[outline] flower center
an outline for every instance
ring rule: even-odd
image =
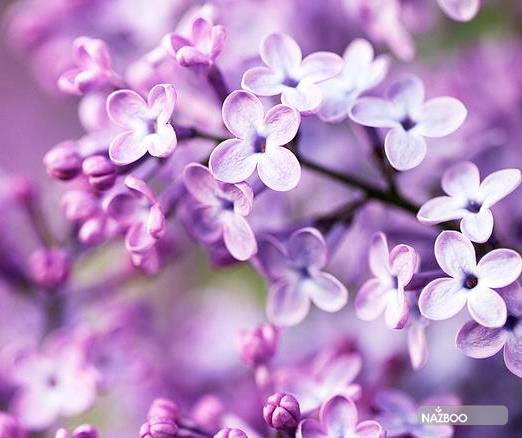
[[[416,124],[416,122],[411,119],[410,116],[406,115],[400,122],[400,123],[404,130],[407,131],[411,130]]]
[[[261,135],[257,134],[254,140],[254,147],[255,153],[264,153],[266,150],[266,137]]]
[[[234,209],[234,205],[233,201],[230,200],[225,198],[219,198],[221,202],[221,208],[224,210],[229,211],[233,211]]]
[[[151,119],[146,121],[146,128],[147,134],[151,134],[157,132],[157,122],[155,119]]]
[[[476,213],[478,213],[479,212],[481,208],[481,204],[476,201],[470,200],[467,205],[466,208],[469,212]]]
[[[56,375],[52,374],[50,374],[47,378],[46,382],[49,387],[53,388],[57,386],[58,384],[58,380]]]
[[[283,81],[283,85],[293,88],[296,88],[298,84],[298,81],[290,77],[285,77],[285,79]]]
[[[467,274],[465,278],[464,279],[463,285],[465,288],[470,290],[474,288],[478,285],[478,279],[475,275],[471,274]]]
[[[504,325],[504,328],[510,331],[512,331],[517,325],[519,321],[519,318],[513,315],[508,315],[506,321]]]

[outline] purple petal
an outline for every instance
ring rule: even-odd
[[[357,100],[350,110],[350,115],[351,119],[358,123],[366,126],[388,128],[399,127],[398,116],[394,108],[393,104],[386,100],[373,97],[366,97]]]
[[[291,151],[284,147],[275,147],[269,149],[264,153],[260,155],[258,163],[258,173],[259,177],[264,184],[271,189],[277,191],[288,191],[294,189],[299,183],[301,175],[301,169],[299,161]]]
[[[119,165],[126,165],[135,162],[147,153],[147,143],[142,140],[144,139],[137,139],[132,131],[126,131],[116,136],[112,141],[109,147],[109,158],[115,163]]]
[[[183,47],[192,45],[190,41],[184,37],[178,34],[174,33],[166,34],[163,38],[161,43],[162,47],[166,49],[172,56],[175,56],[177,51]]]
[[[317,112],[322,102],[322,94],[319,86],[306,80],[302,80],[296,88],[284,87],[282,91],[281,100],[283,104],[293,107],[305,115]]]
[[[184,67],[199,66],[207,66],[211,64],[210,56],[200,51],[198,48],[190,46],[186,46],[179,49],[176,53],[176,59],[180,65]]]
[[[163,212],[159,204],[155,204],[151,206],[151,208],[147,220],[147,229],[149,234],[155,239],[160,239],[165,234],[166,224],[166,220]]]
[[[475,250],[469,239],[459,232],[453,231],[443,231],[436,239],[434,248],[436,260],[443,271],[452,277],[456,278],[460,278],[464,275],[475,272],[476,266]]]
[[[507,314],[506,304],[500,295],[495,291],[486,287],[477,287],[469,292],[468,301],[468,309],[474,320],[483,326],[492,328],[501,327],[506,322]]]
[[[244,72],[241,83],[241,87],[260,96],[272,96],[280,94],[283,89],[282,80],[284,79],[280,74],[276,74],[266,67],[254,67]]]
[[[521,184],[521,173],[519,169],[506,169],[494,172],[487,176],[480,185],[479,191],[482,199],[483,199],[483,205],[488,208],[495,204],[516,189]]]
[[[441,278],[430,282],[422,291],[419,298],[419,308],[423,316],[432,320],[442,320],[450,318],[459,312],[465,306],[467,299],[467,293],[462,287],[461,282],[450,278]]]
[[[398,285],[402,287],[406,286],[410,281],[418,265],[418,256],[414,248],[407,245],[401,244],[394,247],[390,253],[390,266],[392,275],[396,276],[398,280]]]
[[[195,45],[199,46],[200,45],[206,45],[210,41],[212,29],[212,25],[205,18],[199,17],[194,20],[192,27],[192,40]]]
[[[258,158],[253,148],[253,145],[243,140],[235,139],[229,139],[219,144],[211,153],[209,161],[209,167],[216,178],[222,181],[230,183],[236,183],[244,181],[255,171],[258,162]]]
[[[517,376],[522,378],[522,337],[510,336],[507,341],[504,348],[504,359],[506,366],[511,372]]]
[[[93,64],[102,69],[111,69],[111,60],[108,48],[104,41],[100,39],[85,37],[77,37],[73,43],[73,58],[76,64],[83,67],[87,67]]]
[[[385,311],[385,321],[387,326],[392,329],[402,329],[406,325],[408,318],[409,308],[408,303],[405,296],[404,291],[393,289],[388,296],[387,305]]]
[[[472,162],[462,162],[454,165],[445,172],[442,179],[442,188],[448,195],[457,197],[465,195],[468,199],[472,199],[479,194],[478,193],[480,182],[479,170]]]
[[[509,313],[514,316],[518,317],[522,316],[522,288],[519,282],[515,282],[510,285],[500,289],[499,292],[503,298],[506,303]]]
[[[223,195],[234,203],[234,212],[242,216],[247,216],[252,211],[253,203],[253,192],[251,187],[246,183],[231,184],[225,183],[226,184],[221,184],[221,188]]]
[[[308,314],[310,306],[310,298],[300,290],[294,282],[289,279],[282,279],[274,283],[270,288],[267,303],[267,314],[270,321],[276,325],[281,326],[291,326],[296,325],[302,321]]]
[[[131,226],[127,232],[125,239],[125,244],[126,248],[129,252],[138,253],[143,253],[150,249],[155,244],[157,240],[148,232],[146,225],[142,222],[137,222]]]
[[[153,204],[157,202],[156,197],[153,192],[145,181],[131,174],[126,176],[124,180],[125,186],[131,190],[135,195],[143,197],[147,199],[150,204]]]
[[[357,438],[381,438],[385,437],[385,432],[381,425],[377,421],[371,420],[367,420],[360,423],[356,426],[355,432]]]
[[[315,52],[305,57],[301,63],[300,74],[300,80],[306,79],[314,83],[320,82],[333,77],[342,71],[343,61],[337,54],[329,52]]]
[[[345,436],[354,431],[357,424],[358,418],[357,408],[352,400],[339,395],[337,395],[325,402],[321,408],[320,415],[321,423],[328,432],[328,436]]]
[[[267,276],[269,280],[274,281],[286,276],[290,271],[286,251],[283,245],[275,238],[271,236],[264,236],[258,240],[258,251],[255,260],[262,273]]]
[[[156,133],[148,135],[145,140],[148,144],[148,151],[152,156],[162,158],[169,157],[173,152],[177,144],[177,139],[176,134],[173,128],[170,124],[164,124],[157,127]]]
[[[362,368],[362,357],[357,353],[346,353],[330,359],[326,363],[318,372],[319,376],[322,381],[323,389],[326,393],[338,393],[339,390],[344,388],[347,391],[356,388],[349,388],[356,385],[350,385],[360,372]]]
[[[467,116],[467,111],[464,105],[457,99],[450,97],[440,97],[431,99],[424,103],[417,118],[417,124],[415,128],[416,132],[426,137],[442,137],[450,134],[459,128],[463,123]]]
[[[148,104],[154,113],[159,124],[167,124],[171,117],[175,107],[177,98],[176,92],[172,84],[156,84],[150,91],[148,95]]]
[[[427,362],[428,356],[428,351],[424,324],[417,322],[413,322],[408,329],[408,348],[410,359],[412,366],[415,370],[423,368]]]
[[[281,146],[290,142],[295,136],[299,128],[301,118],[299,112],[289,106],[281,105],[276,105],[269,110],[266,115],[264,120],[266,132],[266,143],[268,148],[272,146]]]
[[[423,223],[434,224],[461,218],[468,212],[463,207],[463,203],[461,199],[458,199],[447,196],[441,196],[432,199],[423,204],[417,215],[418,220]]]
[[[388,302],[388,293],[390,290],[388,286],[382,285],[378,279],[370,279],[363,284],[356,297],[354,304],[356,312],[358,318],[366,321],[370,321],[375,319],[384,312],[385,309]]]
[[[344,285],[332,275],[327,273],[322,272],[315,275],[310,279],[304,280],[302,286],[310,297],[313,303],[320,309],[327,312],[336,312],[340,310],[346,305],[348,298],[348,292]]]
[[[385,234],[381,232],[377,232],[372,237],[369,250],[369,264],[371,272],[377,277],[385,281],[389,280],[391,275],[389,261],[389,252],[387,240]]]
[[[302,60],[302,54],[300,48],[293,38],[286,34],[282,33],[274,33],[267,36],[261,44],[260,55],[264,63],[266,64],[274,70],[279,72],[292,73],[296,72]]]
[[[226,212],[223,221],[223,237],[226,248],[235,259],[242,261],[250,259],[257,252],[257,245],[254,233],[246,220],[243,216],[230,212]]]
[[[300,422],[297,429],[296,434],[296,438],[327,438],[327,436],[323,429],[321,425],[318,421],[311,419],[307,419]]]
[[[479,262],[477,268],[477,274],[480,280],[480,284],[492,288],[498,288],[506,286],[514,282],[520,276],[522,269],[522,259],[517,252],[509,249],[496,249],[486,254]]]
[[[460,223],[460,228],[463,234],[473,242],[482,243],[486,242],[490,237],[493,230],[494,220],[491,211],[487,208],[483,208],[477,213],[466,213]]]
[[[320,269],[325,266],[327,259],[327,251],[326,244],[322,235],[317,229],[308,227],[295,231],[290,237],[287,245],[289,258],[293,261],[294,265],[300,268],[313,268]]]
[[[216,25],[212,27],[211,44],[209,55],[212,60],[215,60],[222,51],[225,45],[226,33],[225,27],[221,25]]]
[[[472,19],[477,13],[480,7],[480,0],[437,0],[442,10],[450,17],[455,20],[460,21],[468,21]]]
[[[112,122],[121,127],[126,128],[134,127],[137,118],[138,119],[144,116],[147,110],[147,105],[144,99],[137,93],[131,90],[118,90],[110,94],[107,99],[107,113]]]
[[[262,103],[255,95],[250,92],[242,90],[235,90],[224,100],[222,111],[223,120],[228,130],[235,136],[242,139],[249,139],[255,135],[257,126],[262,126],[264,115],[264,111]]]
[[[423,161],[426,154],[426,143],[423,137],[412,132],[407,132],[400,128],[394,128],[388,132],[385,138],[385,153],[391,165],[396,169],[402,171],[409,170],[417,166]]]
[[[201,203],[211,206],[219,205],[219,201],[217,197],[219,190],[218,184],[213,176],[208,169],[200,164],[193,163],[186,166],[183,172],[183,180],[186,187],[190,194]]]
[[[417,77],[413,75],[406,75],[392,84],[387,91],[387,97],[391,100],[402,110],[402,114],[408,114],[415,113],[420,108],[424,101],[425,94],[423,82]]]
[[[456,346],[466,355],[473,358],[486,358],[495,355],[505,344],[507,337],[507,333],[501,328],[494,329],[484,327],[473,321],[467,321],[460,329],[456,337]]]

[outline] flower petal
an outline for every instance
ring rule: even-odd
[[[392,289],[388,296],[387,305],[385,311],[385,321],[387,326],[392,329],[401,329],[406,325],[408,318],[409,306],[403,290]]]
[[[183,172],[183,180],[189,193],[200,202],[206,205],[219,205],[219,200],[216,198],[219,191],[218,183],[208,169],[199,163],[191,163],[186,166]]]
[[[369,252],[369,264],[371,272],[377,277],[387,282],[391,276],[389,260],[389,252],[387,240],[385,234],[381,232],[377,232],[372,237]]]
[[[413,400],[404,393],[398,390],[388,389],[379,392],[375,398],[375,404],[378,409],[387,413],[402,417],[408,416],[416,412],[417,408]]]
[[[257,245],[254,233],[246,220],[243,216],[231,212],[223,213],[222,221],[223,227],[223,239],[226,247],[232,256],[238,260],[243,261],[250,259],[257,252]]]
[[[399,287],[404,287],[409,283],[418,265],[418,255],[414,248],[407,245],[402,244],[394,247],[390,253],[390,266],[392,275],[397,276]]]
[[[281,100],[283,104],[293,107],[303,114],[312,114],[318,111],[322,101],[322,95],[321,90],[318,85],[315,84],[306,80],[302,80],[296,88],[285,86],[282,91]]]
[[[255,171],[258,159],[253,148],[253,145],[243,140],[237,139],[229,139],[219,144],[212,152],[209,159],[209,167],[216,178],[222,181],[230,183],[238,183],[244,181]]]
[[[468,21],[472,19],[477,13],[480,7],[480,0],[437,0],[442,10],[450,17],[455,20],[460,21]]]
[[[275,237],[269,236],[263,236],[258,239],[258,250],[255,259],[256,265],[269,280],[274,281],[279,279],[289,274],[290,268],[285,248]]]
[[[336,123],[342,121],[347,117],[354,100],[357,96],[356,92],[351,96],[345,96],[344,91],[343,80],[335,78],[319,83],[322,95],[322,100],[321,105],[317,114],[322,121],[329,123]]]
[[[264,63],[276,71],[288,73],[295,73],[300,65],[302,58],[301,49],[294,39],[285,33],[274,33],[267,36],[262,42],[260,50],[260,55]]]
[[[410,359],[412,366],[415,370],[423,368],[427,362],[428,356],[428,351],[425,330],[425,325],[417,321],[412,323],[408,329],[408,348]]]
[[[521,183],[521,171],[518,169],[504,169],[490,174],[481,182],[479,190],[480,196],[483,201],[483,205],[488,208],[495,204],[516,189]]]
[[[148,104],[155,115],[159,124],[165,124],[169,122],[175,107],[177,98],[176,92],[172,84],[156,84],[150,91],[148,95]]]
[[[297,268],[312,268],[321,269],[326,265],[327,257],[327,251],[326,244],[322,235],[316,228],[307,227],[295,231],[290,237],[287,244],[289,257]]]
[[[126,128],[134,127],[137,118],[139,118],[145,115],[147,110],[147,105],[144,99],[137,93],[131,90],[117,90],[110,94],[107,99],[107,113],[112,122],[121,127]]]
[[[515,282],[510,285],[500,289],[499,292],[503,298],[506,303],[509,314],[518,317],[522,317],[522,287],[519,282]]]
[[[461,221],[460,228],[463,234],[473,242],[482,243],[486,242],[490,237],[493,231],[494,220],[491,211],[487,208],[483,208],[477,213],[467,213]]]
[[[491,328],[501,327],[506,322],[507,314],[506,304],[500,295],[495,291],[486,287],[477,287],[469,292],[468,301],[468,309],[474,320],[484,327],[493,327]]]
[[[137,138],[132,131],[127,131],[117,135],[112,141],[109,147],[109,158],[115,163],[119,165],[126,165],[135,162],[147,153],[147,144],[143,138]]]
[[[301,170],[300,163],[292,152],[286,148],[278,146],[267,150],[264,154],[260,154],[258,165],[258,173],[259,177],[264,184],[271,189],[277,191],[287,191],[291,190],[297,186],[300,180],[301,174]]]
[[[310,54],[303,59],[300,69],[300,79],[306,79],[314,83],[320,82],[333,77],[342,71],[343,63],[343,59],[334,53],[321,51]]]
[[[421,222],[431,224],[435,224],[461,218],[468,212],[463,207],[463,202],[459,199],[454,198],[447,196],[441,196],[432,199],[423,204],[417,215],[417,219]]]
[[[382,285],[378,279],[370,279],[365,282],[357,294],[354,304],[356,312],[358,318],[367,321],[373,320],[383,313],[388,301],[388,293],[390,290],[388,286]]]
[[[353,401],[343,396],[336,395],[325,402],[321,408],[320,414],[321,424],[325,427],[328,432],[328,436],[345,436],[355,429],[358,419],[357,409]]]
[[[480,280],[480,284],[487,287],[496,288],[507,286],[512,283],[520,276],[522,269],[522,259],[517,252],[509,249],[496,249],[486,254],[479,262],[477,268],[477,274]]]
[[[296,438],[327,438],[327,436],[319,422],[313,419],[307,419],[301,421],[298,426],[296,433]]]
[[[148,151],[151,155],[155,157],[164,158],[170,156],[173,152],[177,144],[177,139],[176,134],[173,127],[169,124],[158,125],[156,133],[148,135],[145,140],[148,142]]]
[[[283,88],[282,82],[284,78],[279,74],[275,73],[267,67],[262,66],[260,67],[254,67],[246,71],[243,75],[241,83],[242,88],[252,92],[260,96],[272,96],[280,94],[282,92]]]
[[[520,337],[510,336],[507,341],[505,345],[504,352],[504,359],[506,366],[511,372],[517,376],[522,378],[522,338]]]
[[[476,266],[476,262],[475,251],[473,246],[469,239],[459,232],[453,231],[443,231],[436,239],[434,248],[436,260],[443,271],[452,277],[456,278],[460,278],[464,275],[475,272]]]
[[[291,107],[283,105],[276,105],[267,112],[264,122],[266,131],[266,139],[267,147],[284,145],[290,142],[295,136],[299,128],[301,118],[298,111]]]
[[[391,85],[387,91],[387,96],[397,107],[401,109],[401,114],[404,115],[415,113],[421,106],[424,101],[425,93],[423,82],[416,76],[412,75],[405,75]]]
[[[298,288],[296,283],[287,278],[278,281],[271,285],[269,292],[267,303],[267,314],[270,321],[276,325],[281,326],[292,326],[301,322],[308,314],[310,306],[310,298]]]
[[[228,130],[236,137],[247,140],[256,134],[256,128],[262,125],[264,116],[264,111],[262,103],[255,95],[250,92],[242,90],[235,90],[224,100],[222,111],[223,120]]]
[[[365,97],[357,100],[350,110],[350,118],[358,123],[366,126],[387,128],[391,128],[399,126],[398,117],[395,111],[393,104],[386,100],[373,97]]]
[[[460,329],[456,337],[456,346],[466,355],[473,358],[486,358],[494,355],[501,350],[505,343],[507,338],[507,333],[501,328],[494,329],[484,327],[473,321],[467,321]]]
[[[382,438],[385,436],[385,432],[383,428],[377,421],[371,420],[367,420],[358,424],[355,429],[356,437],[359,438]]]
[[[220,188],[224,197],[228,200],[232,201],[234,205],[233,208],[234,212],[242,216],[248,216],[252,210],[253,204],[253,199],[254,195],[251,187],[246,183],[228,184],[230,183],[221,183]]]
[[[460,281],[448,278],[441,278],[431,281],[422,291],[419,298],[419,308],[423,316],[432,320],[442,320],[450,318],[459,312],[465,306],[467,299],[466,291],[462,287]]]
[[[346,305],[348,298],[348,292],[344,285],[336,278],[330,274],[321,272],[308,279],[304,280],[303,288],[308,294],[315,305],[320,309],[327,312],[336,312],[340,310]]]
[[[474,199],[478,194],[480,183],[480,178],[479,171],[475,164],[468,162],[461,162],[454,165],[444,172],[442,180],[442,188],[448,195],[457,197],[464,196],[469,199]]]
[[[391,165],[396,169],[402,171],[409,170],[419,165],[424,160],[426,153],[426,143],[423,137],[412,132],[407,132],[400,128],[394,128],[388,132],[385,138],[385,153]]]
[[[421,135],[428,137],[442,137],[450,134],[459,128],[463,123],[467,116],[467,110],[463,103],[456,98],[448,97],[438,97],[429,100],[423,104],[419,114],[416,119],[417,123],[415,130]]]

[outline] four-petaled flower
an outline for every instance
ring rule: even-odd
[[[518,253],[509,249],[496,249],[486,254],[477,264],[474,247],[470,240],[461,233],[453,231],[444,231],[437,238],[435,244],[435,256],[439,265],[451,278],[439,278],[432,281],[422,290],[419,299],[419,307],[421,312],[426,318],[434,320],[442,320],[452,317],[463,308],[466,303],[469,311],[474,320],[484,327],[501,327],[506,321],[507,314],[505,302],[499,294],[491,288],[502,288],[514,282],[519,276],[522,270],[522,259]]]
[[[294,109],[285,105],[276,105],[265,114],[262,103],[256,96],[249,92],[241,90],[236,90],[227,97],[223,105],[223,118],[226,128],[238,138],[226,140],[218,145],[213,151],[210,157],[209,166],[213,174],[220,180],[230,183],[237,183],[245,180],[257,169],[259,177],[266,186],[277,191],[287,191],[293,189],[300,180],[301,170],[299,162],[293,153],[288,149],[282,146],[291,141],[296,135],[300,122],[300,114]]]
[[[386,236],[382,233],[376,233],[372,239],[369,255],[369,261],[370,269],[375,277],[365,282],[357,295],[354,303],[358,318],[365,320],[374,320],[384,311],[387,326],[396,329],[404,328],[408,318],[409,307],[404,288],[410,281],[418,265],[418,257],[416,252],[412,247],[402,244],[396,246],[389,252]]]
[[[147,153],[156,157],[167,157],[172,153],[177,143],[176,134],[170,122],[176,101],[176,92],[171,84],[157,84],[149,92],[147,102],[136,92],[128,89],[115,91],[108,96],[107,103],[107,112],[112,122],[125,130],[113,139],[109,147],[109,154],[112,161],[121,166],[135,162]]]
[[[516,189],[521,184],[521,173],[519,169],[505,169],[490,174],[481,183],[478,168],[472,162],[462,162],[451,167],[444,174],[442,180],[442,188],[450,196],[442,196],[431,199],[422,206],[417,216],[421,222],[434,224],[456,219],[461,219],[460,226],[462,233],[472,241],[481,243],[487,241],[492,234],[494,221],[490,208],[499,201]]]
[[[211,65],[219,55],[223,49],[225,38],[225,28],[221,25],[213,25],[208,21],[202,17],[198,17],[193,21],[190,37],[187,38],[176,33],[170,33],[163,38],[162,45],[178,62],[181,66]]]
[[[339,56],[330,52],[314,52],[303,59],[300,47],[292,37],[283,33],[274,33],[267,36],[261,44],[260,55],[266,66],[254,67],[245,72],[242,79],[242,87],[260,96],[273,96],[281,94],[282,103],[293,107],[303,113],[312,113],[317,111],[322,101],[322,94],[318,84],[337,75],[342,70],[343,62]]]
[[[480,8],[480,0],[437,0],[438,3],[441,9],[451,18],[458,21],[470,21],[478,12]]]
[[[267,313],[270,321],[279,326],[289,326],[298,324],[306,317],[309,311],[311,301],[322,310],[329,312],[339,311],[347,302],[348,292],[342,283],[333,276],[323,271],[327,261],[327,250],[325,242],[320,232],[313,228],[303,228],[294,232],[289,238],[286,246],[274,238],[266,236],[259,243],[259,249],[256,260],[260,269],[271,282],[267,305]]]
[[[352,107],[350,115],[353,120],[363,125],[380,128],[391,128],[385,138],[385,152],[389,161],[394,168],[401,171],[411,169],[419,165],[423,160],[426,154],[426,142],[424,137],[443,137],[453,132],[462,125],[467,115],[467,111],[464,105],[454,97],[438,97],[425,101],[425,93],[424,86],[421,80],[415,76],[406,76],[391,85],[387,92],[387,99],[372,97],[362,97]]]
[[[251,212],[253,203],[253,191],[247,183],[234,184],[224,183],[216,180],[210,171],[202,165],[193,163],[186,166],[183,175],[185,185],[188,191],[199,203],[195,208],[196,217],[194,218],[193,229],[197,236],[208,243],[214,243],[222,238],[227,249],[233,257],[239,260],[247,260],[257,252],[257,244],[254,234],[245,218]]]
[[[459,331],[457,335],[456,341],[457,347],[461,350],[468,356],[475,358],[484,358],[492,356],[504,347],[504,360],[507,368],[518,377],[522,377],[522,288],[518,282],[500,290],[501,294],[507,305],[508,315],[506,321],[502,327],[496,328],[491,328],[483,327],[474,321],[468,321]]]
[[[355,403],[349,398],[339,395],[337,395],[325,402],[321,408],[319,416],[320,420],[308,419],[301,421],[298,427],[296,434],[296,438],[381,438],[385,436],[385,431],[377,421],[369,420],[358,422],[358,412]]]
[[[322,102],[317,116],[323,121],[333,123],[342,121],[347,117],[352,106],[355,101],[363,92],[376,86],[383,80],[388,70],[389,64],[389,56],[383,55],[374,58],[374,50],[370,43],[364,39],[354,39],[346,49],[343,56],[344,65],[342,71],[338,75],[319,84],[322,94]]]

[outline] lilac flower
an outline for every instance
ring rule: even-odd
[[[76,66],[61,75],[58,81],[58,87],[63,91],[67,93],[80,95],[89,92],[105,88],[116,82],[117,78],[111,67],[111,59],[108,48],[103,40],[86,37],[77,37],[73,43],[73,60]]]
[[[426,144],[425,137],[444,137],[453,132],[462,125],[467,115],[467,110],[460,101],[452,97],[438,97],[425,101],[425,93],[424,86],[421,80],[415,76],[405,76],[390,86],[387,92],[387,99],[368,97],[359,99],[353,106],[350,113],[351,118],[362,125],[380,128],[391,128],[386,136],[384,145],[387,158],[394,168],[402,171],[411,169],[419,165],[423,160],[426,154]]]
[[[321,106],[317,116],[322,120],[333,123],[342,121],[347,117],[352,106],[355,101],[363,92],[376,86],[383,80],[388,70],[390,57],[383,55],[374,58],[374,51],[372,46],[367,40],[361,39],[354,39],[346,49],[343,56],[344,65],[342,70],[338,75],[319,84],[323,97]]]
[[[111,93],[107,99],[107,112],[112,122],[125,130],[113,139],[109,147],[109,152],[111,160],[120,165],[129,164],[139,159],[148,152],[151,156],[160,157],[167,157],[172,153],[177,143],[176,134],[170,122],[176,101],[176,93],[173,86],[169,84],[157,84],[149,92],[147,102],[137,93],[131,90],[119,90]]]
[[[212,173],[220,180],[230,183],[237,183],[245,180],[257,169],[261,181],[268,187],[277,191],[287,191],[296,187],[300,179],[301,171],[300,165],[294,154],[289,150],[282,146],[290,142],[295,136],[298,130],[300,122],[299,113],[291,107],[284,105],[276,105],[265,114],[262,103],[256,96],[249,92],[236,90],[229,95],[224,102],[222,111],[224,123],[228,129],[236,138],[227,140],[219,144],[212,152],[209,162]]]
[[[202,17],[198,17],[193,21],[190,37],[186,38],[176,33],[170,33],[163,38],[162,45],[171,55],[175,57],[180,65],[187,67],[197,65],[211,65],[223,50],[225,38],[225,28],[220,25],[213,25],[208,21]]]
[[[318,83],[336,76],[342,69],[342,60],[338,55],[328,52],[314,52],[303,59],[301,49],[292,37],[283,33],[274,33],[269,35],[263,40],[260,50],[261,58],[266,66],[251,68],[244,73],[242,80],[242,87],[260,96],[273,96],[281,94],[282,103],[293,107],[302,113],[312,113],[317,111],[321,103],[322,95]]]
[[[267,425],[278,430],[291,430],[296,428],[300,419],[300,407],[295,397],[290,394],[284,393],[276,393],[267,398],[263,408],[263,416]]]
[[[478,12],[480,8],[480,0],[437,0],[438,3],[442,10],[450,17],[455,20],[460,21],[470,21]]]
[[[373,236],[370,248],[369,259],[370,268],[375,277],[365,282],[358,293],[354,303],[358,318],[365,320],[374,320],[384,311],[386,323],[389,328],[399,329],[404,327],[407,322],[409,307],[404,288],[410,281],[417,268],[419,261],[416,251],[412,247],[402,244],[396,246],[389,252],[386,236],[382,233],[378,233]]]
[[[222,238],[226,247],[232,256],[238,260],[247,260],[257,252],[257,245],[255,236],[245,218],[251,211],[253,202],[253,194],[251,188],[246,183],[230,184],[217,181],[207,168],[199,164],[188,164],[183,173],[184,182],[188,191],[199,204],[195,207],[198,214],[198,219],[194,226],[197,236],[209,243],[216,242]]]
[[[303,420],[299,425],[296,435],[297,438],[383,438],[385,435],[385,431],[377,421],[369,420],[358,422],[358,413],[355,403],[349,398],[339,395],[333,397],[323,404],[319,415],[320,421],[309,419]]]
[[[489,328],[481,326],[474,321],[469,321],[462,326],[457,335],[456,342],[458,348],[468,356],[474,358],[486,358],[494,355],[503,348],[504,350],[504,359],[506,366],[511,372],[519,377],[522,377],[522,286],[517,282],[500,290],[501,294],[507,305],[508,314],[506,321],[502,327],[494,328]]]
[[[451,278],[441,278],[433,280],[423,289],[419,298],[419,307],[423,315],[428,319],[437,320],[447,319],[453,316],[463,308],[466,303],[470,314],[477,323],[490,328],[500,327],[505,324],[507,315],[506,304],[500,295],[492,289],[506,286],[514,282],[519,276],[522,270],[522,259],[517,252],[507,249],[496,249],[486,254],[477,264],[473,245],[469,239],[462,234],[454,231],[444,231],[437,238],[435,244],[435,256],[439,265]]]
[[[180,435],[178,435],[178,427],[174,420],[170,418],[164,418],[154,417],[142,425],[140,429],[139,438],[175,438]]]
[[[345,306],[348,298],[348,292],[342,283],[333,276],[323,271],[327,261],[327,250],[325,242],[320,232],[313,228],[303,228],[294,232],[289,238],[286,247],[274,238],[266,236],[260,244],[256,261],[262,271],[271,282],[267,305],[267,313],[271,322],[280,326],[291,326],[300,323],[308,314],[311,301],[322,310],[329,312],[336,312]]]
[[[442,180],[442,188],[449,195],[434,198],[425,203],[419,211],[417,217],[421,222],[434,224],[456,219],[461,219],[460,226],[462,233],[472,241],[482,243],[489,239],[493,231],[493,224],[494,220],[490,208],[517,188],[522,182],[520,169],[505,169],[489,174],[481,184],[478,168],[472,162],[461,162],[448,169],[444,174]]]
[[[279,331],[273,326],[269,324],[263,324],[252,330],[243,330],[239,333],[238,340],[240,355],[244,363],[245,363],[249,366],[254,367],[265,364],[276,354],[279,338]]]

